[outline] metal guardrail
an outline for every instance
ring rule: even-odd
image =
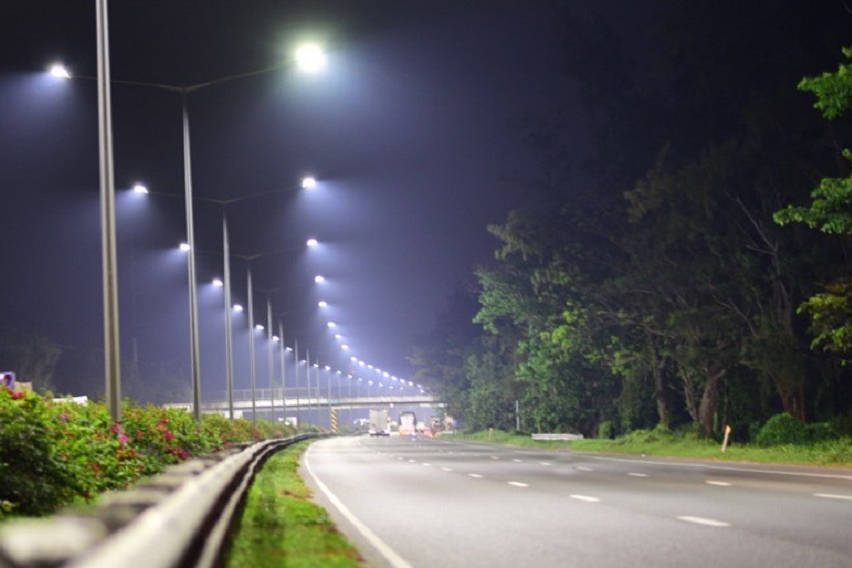
[[[155,568],[212,567],[218,564],[237,510],[259,465],[273,452],[304,439],[320,437],[316,434],[301,434],[292,437],[258,442],[239,450],[188,460],[142,482],[127,491],[108,493],[101,497],[96,508],[91,511],[73,511],[43,519],[11,521],[0,529],[0,568],[99,568],[138,567]]]

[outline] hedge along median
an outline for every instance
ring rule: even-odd
[[[70,401],[57,402],[34,393],[0,388],[0,519],[10,516],[30,516],[50,514],[71,503],[89,501],[105,490],[125,488],[143,476],[159,473],[167,465],[180,462],[190,457],[219,451],[233,444],[289,435],[293,432],[288,426],[258,420],[256,428],[245,419],[230,420],[218,415],[205,415],[200,425],[184,410],[138,405],[125,401],[123,405],[123,427],[113,423],[104,404],[93,402],[77,404]]]

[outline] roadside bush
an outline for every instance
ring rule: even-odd
[[[10,514],[39,515],[48,513],[72,499],[82,488],[73,464],[60,451],[59,434],[53,426],[50,409],[42,398],[31,393],[12,393],[5,388],[0,388],[0,467],[0,518]]]
[[[45,515],[75,500],[89,501],[105,490],[125,488],[143,476],[158,473],[167,465],[177,463],[190,457],[222,450],[231,445],[293,434],[293,429],[282,424],[259,420],[256,427],[246,419],[229,420],[219,415],[205,415],[199,425],[188,411],[151,406],[140,406],[124,401],[121,425],[112,422],[105,405],[101,403],[76,404],[69,400],[54,402],[50,394],[45,398],[30,392],[13,392],[0,387],[0,519],[12,515]]]
[[[600,423],[598,427],[598,438],[607,439],[613,438],[613,425],[612,421],[607,420]]]
[[[807,441],[807,437],[805,425],[792,417],[787,413],[782,413],[772,416],[759,430],[755,439],[756,443],[761,446],[767,446],[787,444],[800,444]]]
[[[820,442],[835,439],[839,437],[839,434],[831,424],[827,422],[819,422],[805,425],[805,434],[807,442]]]

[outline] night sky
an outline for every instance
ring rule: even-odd
[[[684,81],[705,98],[666,101],[673,122],[694,121],[696,138],[707,136],[739,96],[753,88],[794,88],[798,76],[833,67],[850,17],[841,2],[797,3],[791,9],[776,2],[698,2],[672,20],[673,2],[604,2],[488,1],[329,1],[112,1],[110,8],[112,77],[118,79],[185,85],[279,64],[305,39],[323,44],[329,55],[325,71],[308,77],[291,67],[200,91],[189,98],[196,221],[204,390],[223,389],[220,295],[207,284],[221,273],[221,207],[204,201],[273,192],[229,207],[233,253],[267,255],[253,262],[258,320],[265,319],[264,301],[270,294],[289,345],[296,338],[324,363],[346,365],[324,323],[334,319],[355,355],[406,378],[413,372],[407,360],[417,336],[429,332],[454,285],[469,280],[472,268],[491,259],[495,243],[485,226],[538,199],[543,157],[535,133],[557,128],[569,189],[584,182],[584,164],[595,157],[600,123],[583,102],[585,74],[612,74],[611,89]],[[44,73],[49,62],[62,61],[78,76],[95,74],[94,5],[89,0],[6,2],[0,12],[0,231],[0,327],[44,334],[64,347],[55,378],[59,390],[96,395],[103,389],[98,205],[96,93],[93,80],[55,81]],[[176,95],[137,87],[114,86],[113,99],[123,358],[131,357],[131,337],[137,338],[140,361],[152,376],[167,366],[189,381],[186,264],[176,247],[185,237],[179,99]],[[680,54],[688,73],[661,67],[659,53],[673,36],[695,37],[694,50]],[[659,140],[643,140],[640,120],[635,135],[618,150],[643,156]],[[245,262],[232,261],[235,301],[245,304]],[[152,191],[179,195],[139,197],[127,191],[138,180]],[[314,192],[297,191],[299,179],[310,172],[320,181]],[[628,55],[628,78],[607,51],[617,48]],[[594,35],[600,21],[612,32],[611,38]],[[303,244],[312,235],[323,244],[308,251]],[[312,283],[315,273],[329,278],[321,288]],[[238,386],[244,385],[244,368],[238,357]],[[322,314],[315,305],[320,298],[331,304]]]

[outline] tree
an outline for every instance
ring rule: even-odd
[[[852,280],[847,261],[844,275],[825,285],[825,290],[812,296],[798,307],[798,311],[808,314],[811,318],[812,348],[821,347],[825,350],[840,355],[845,364],[852,349]],[[778,224],[801,223],[824,233],[844,237],[844,245],[848,245],[848,238],[852,233],[852,174],[845,177],[827,177],[822,179],[819,184],[810,194],[812,202],[808,207],[790,205],[774,213],[774,219]],[[797,87],[801,90],[811,92],[817,97],[814,106],[828,120],[835,120],[846,114],[852,107],[852,63],[841,63],[835,73],[825,72],[818,76],[803,78]],[[844,149],[841,156],[852,162],[852,151]],[[842,50],[846,58],[852,58],[852,46]]]

